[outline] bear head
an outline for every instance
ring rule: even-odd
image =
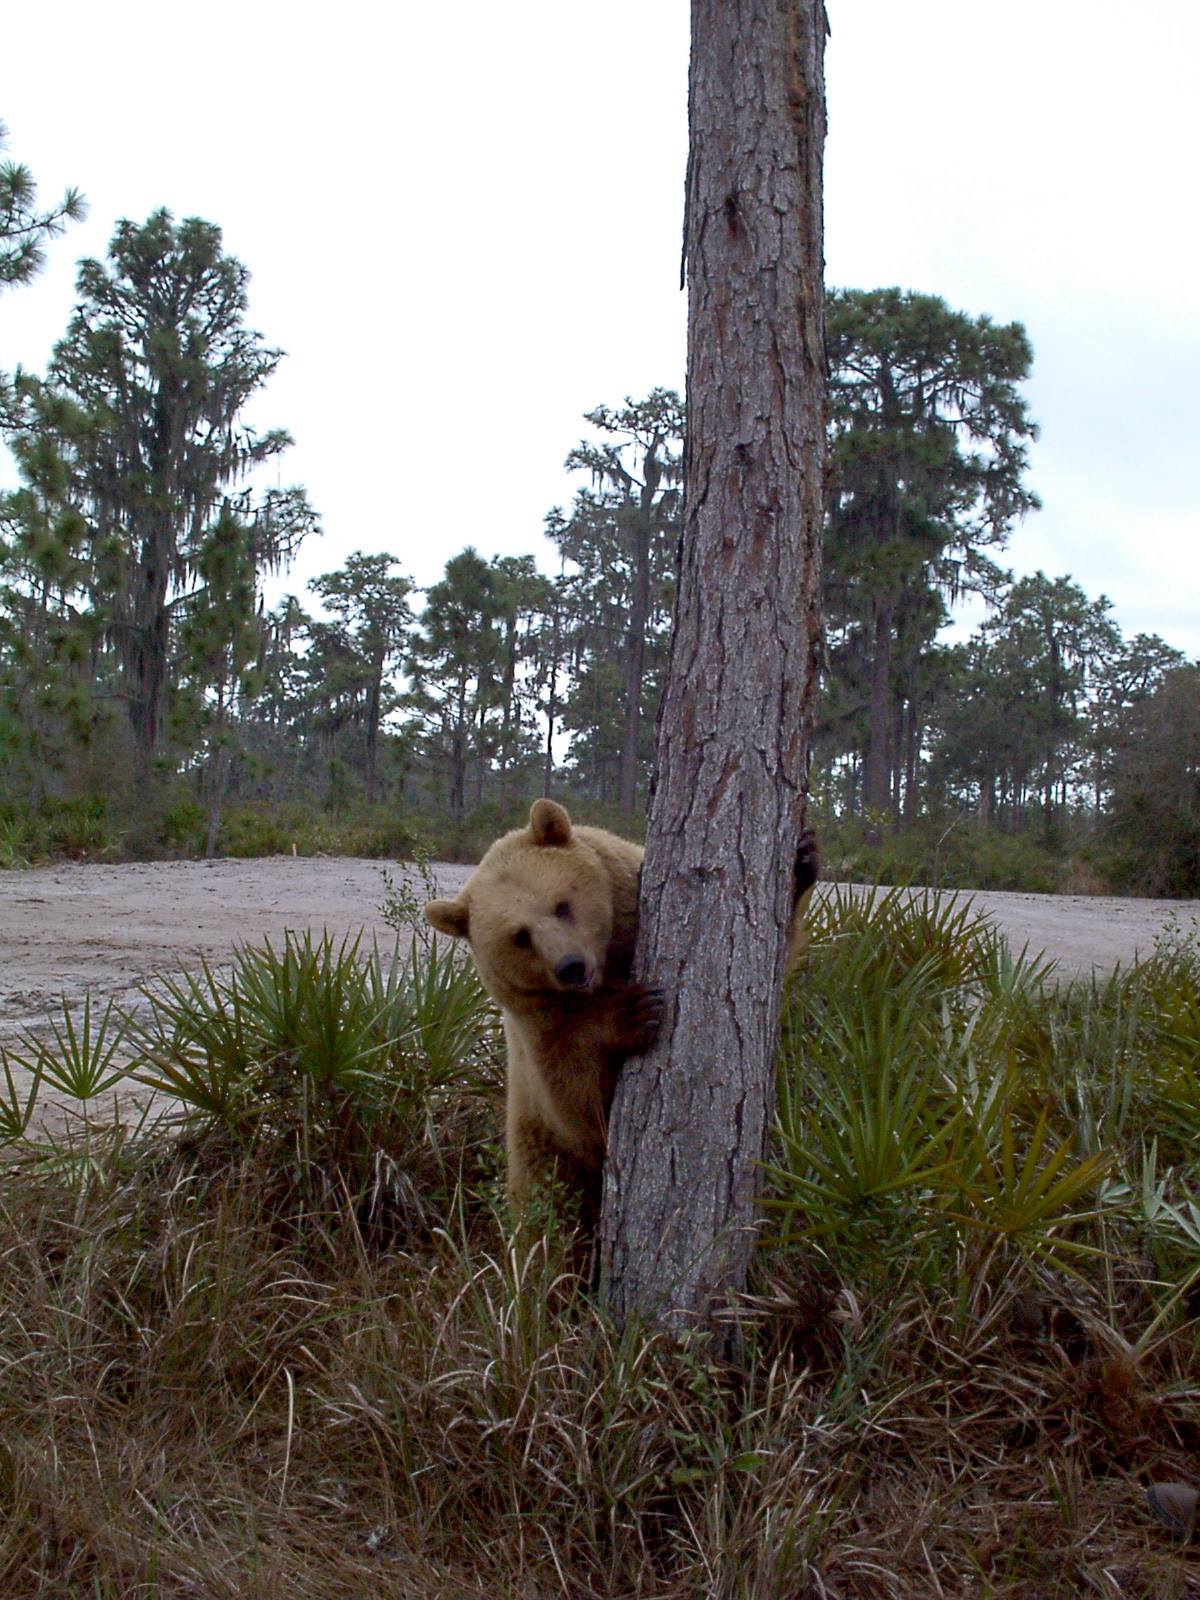
[[[572,826],[567,810],[555,802],[541,798],[532,805],[528,827],[506,835],[492,845],[455,900],[434,900],[425,906],[426,919],[437,931],[468,940],[485,986],[500,1005],[519,1005],[521,996],[589,993],[602,981],[613,930],[613,895],[610,877],[596,851]]]

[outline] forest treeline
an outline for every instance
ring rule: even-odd
[[[468,855],[535,795],[551,791],[625,829],[639,825],[669,644],[684,431],[683,403],[666,389],[587,413],[585,434],[566,457],[575,497],[544,520],[552,562],[527,554],[486,559],[468,543],[423,592],[406,573],[401,510],[390,549],[360,551],[268,609],[263,587],[321,527],[302,487],[261,489],[261,467],[286,457],[288,434],[250,428],[244,412],[283,356],[246,324],[248,270],[226,252],[217,226],[163,212],[117,226],[106,259],[79,264],[76,307],[44,373],[0,378],[0,424],[19,484],[0,498],[0,861],[23,859],[42,819],[59,820],[62,848],[136,852],[287,848],[310,818],[360,823],[350,847],[393,851],[422,836],[438,851]],[[1028,449],[1037,433],[1020,390],[1033,358],[1023,327],[957,313],[935,294],[835,289],[828,299],[831,467],[825,549],[826,646],[812,781],[832,867],[842,872],[908,871],[945,882],[1200,893],[1200,669],[1156,635],[1122,636],[1105,597],[1090,597],[1068,576],[1012,576],[999,561],[1015,521],[1038,504],[1028,481]],[[77,194],[43,210],[27,169],[0,165],[0,291],[29,281],[47,241],[81,211]],[[970,594],[985,603],[984,621],[965,642],[942,641],[955,602]]]

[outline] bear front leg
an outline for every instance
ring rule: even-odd
[[[508,1134],[508,1185],[510,1198],[519,1205],[537,1188],[548,1184],[572,1193],[585,1187],[592,1164],[565,1150],[550,1129],[536,1117],[516,1117],[510,1123]]]
[[[542,1207],[551,1206],[577,1238],[571,1254],[575,1272],[587,1276],[591,1241],[598,1225],[601,1201],[602,1167],[599,1161],[590,1161],[564,1150],[549,1130],[535,1118],[517,1120],[509,1132],[508,1158],[509,1162],[508,1189],[514,1220],[522,1230],[532,1215],[539,1227],[546,1217]]]

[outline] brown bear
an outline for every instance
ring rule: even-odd
[[[424,913],[435,930],[468,940],[483,983],[502,1012],[508,1055],[506,1132],[509,1194],[519,1205],[537,1179],[556,1176],[578,1198],[582,1222],[590,1228],[598,1218],[608,1113],[622,1061],[651,1048],[662,1017],[663,993],[631,981],[642,848],[597,827],[573,826],[565,808],[547,798],[533,803],[528,826],[496,840],[455,899],[430,901]],[[796,906],[817,875],[811,836],[806,834],[796,868]]]

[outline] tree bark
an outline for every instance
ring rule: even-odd
[[[650,529],[640,523],[635,529],[636,548],[633,599],[630,624],[625,643],[625,685],[622,736],[618,775],[618,803],[621,815],[627,821],[632,819],[636,808],[641,704],[646,652],[646,621],[649,611],[649,551]]]
[[[822,276],[823,51],[826,23],[820,0],[693,0],[686,256],[689,297],[688,422],[680,573],[648,826],[634,973],[667,991],[662,1034],[652,1053],[626,1065],[613,1106],[600,1239],[602,1293],[619,1318],[634,1312],[681,1326],[704,1320],[744,1284],[755,1235],[755,1196],[773,1108],[778,1009],[792,903],[792,870],[803,821],[808,745],[819,650],[819,569],[824,469],[825,377]]]
[[[644,476],[637,513],[631,516],[633,551],[633,579],[629,625],[626,639],[624,716],[618,782],[618,803],[622,819],[631,820],[636,810],[641,717],[641,704],[645,666],[647,625],[650,612],[651,573],[651,550],[656,512],[654,500],[662,470],[657,458],[660,439],[656,436],[646,454],[643,468]]]

